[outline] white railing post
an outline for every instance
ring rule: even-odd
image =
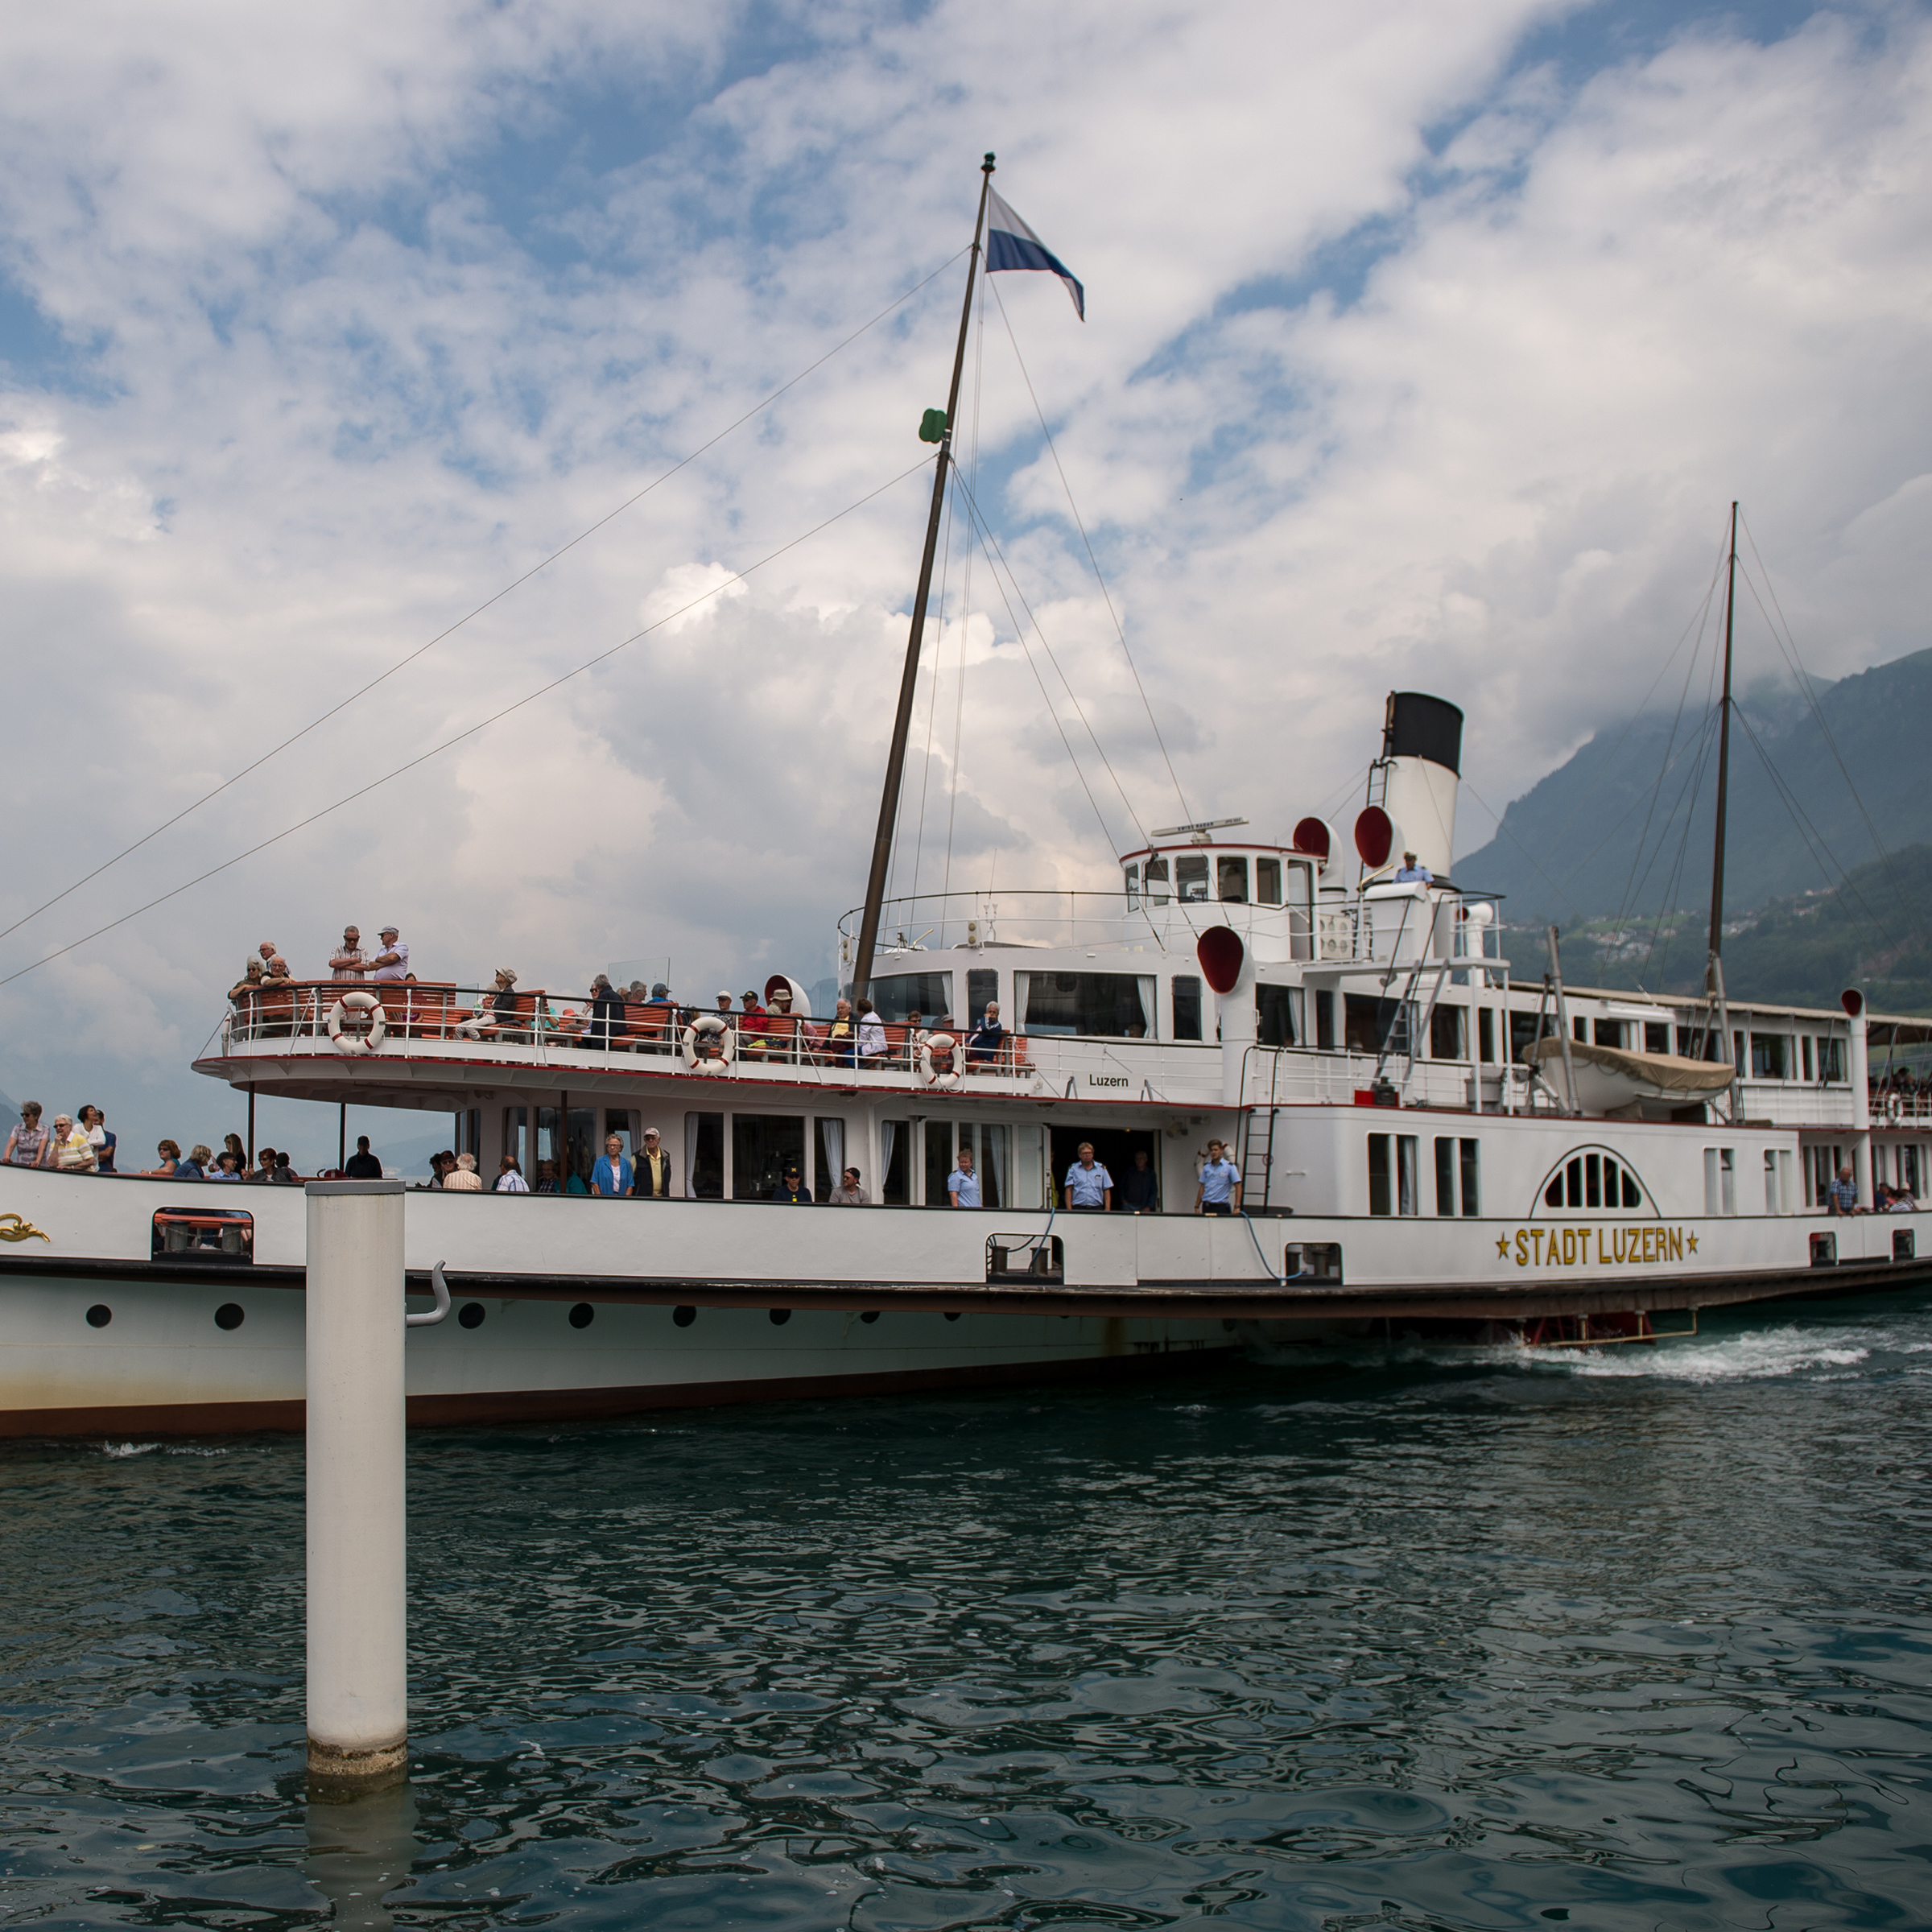
[[[341,1793],[378,1790],[402,1780],[407,1770],[403,1183],[379,1181],[308,1183],[306,1207],[307,1764],[311,1787]]]

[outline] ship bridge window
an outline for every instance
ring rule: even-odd
[[[1843,1043],[1839,1038],[1821,1036],[1818,1041],[1818,1079],[1823,1082],[1838,1082],[1845,1080],[1842,1051]]]
[[[976,1026],[984,1016],[985,1006],[998,1001],[998,972],[994,968],[972,968],[968,972],[968,1000],[966,1019]]]
[[[1139,890],[1140,874],[1138,864],[1135,863],[1125,865],[1124,874],[1127,904],[1129,911],[1137,909],[1139,902]]]
[[[1597,1018],[1595,1022],[1595,1044],[1623,1051],[1629,1046],[1626,1034],[1627,1022],[1619,1020]]]
[[[1297,1009],[1301,1005],[1301,989],[1257,982],[1255,989],[1257,1013],[1257,1042],[1262,1046],[1276,1048],[1295,1046],[1302,1030],[1297,1023]]]
[[[1783,1080],[1790,1077],[1791,1057],[1790,1040],[1786,1036],[1760,1034],[1754,1032],[1750,1035],[1750,1058],[1752,1078]]]
[[[1248,861],[1245,857],[1224,856],[1218,857],[1216,862],[1216,897],[1220,902],[1245,903],[1249,899],[1248,881]]]
[[[1666,1057],[1670,1052],[1669,1026],[1665,1023],[1646,1022],[1645,1025],[1645,1052]]]
[[[1579,1150],[1558,1165],[1546,1179],[1540,1197],[1541,1208],[1556,1210],[1592,1209],[1604,1212],[1656,1211],[1652,1196],[1622,1157],[1603,1148]]]
[[[1172,979],[1172,1023],[1170,1037],[1176,1041],[1200,1041],[1202,1038],[1202,997],[1201,980],[1197,976],[1177,974]]]
[[[1016,1004],[1024,1007],[1024,1032],[1044,1035],[1146,1037],[1153,1007],[1153,979],[1131,975],[1084,972],[1016,973]]]
[[[952,974],[947,971],[901,974],[873,980],[871,994],[881,1019],[889,1024],[902,1023],[915,1010],[928,1022],[954,1014]]]
[[[1193,854],[1179,856],[1174,863],[1178,898],[1183,902],[1205,901],[1208,898],[1208,860],[1205,855]]]
[[[1265,905],[1280,905],[1282,902],[1282,869],[1280,859],[1261,857],[1255,861],[1255,902]]]
[[[1150,905],[1164,906],[1169,902],[1169,862],[1165,857],[1149,859],[1144,868],[1144,881],[1146,899]]]

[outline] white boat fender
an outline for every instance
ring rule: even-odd
[[[329,1011],[326,1022],[328,1037],[337,1051],[345,1054],[372,1053],[381,1047],[386,1034],[386,1014],[377,996],[361,990],[341,995]],[[345,1031],[345,1022],[350,1012],[368,1013],[369,1022],[366,1032]]]
[[[685,1028],[682,1052],[687,1065],[699,1072],[714,1074],[726,1072],[735,1055],[735,1036],[728,1022],[717,1014],[701,1014]]]
[[[923,1085],[951,1090],[961,1085],[963,1077],[960,1063],[960,1049],[954,1036],[943,1033],[928,1034],[920,1046],[919,1063],[920,1077]],[[944,1055],[945,1064],[943,1069],[936,1063],[938,1055]]]

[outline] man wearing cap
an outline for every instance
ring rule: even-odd
[[[1433,877],[1429,869],[1418,864],[1416,853],[1413,851],[1406,851],[1403,855],[1403,864],[1396,871],[1394,877],[1397,883],[1418,882],[1430,886],[1433,882]]]
[[[635,1165],[635,1176],[633,1193],[639,1198],[655,1200],[672,1199],[672,1164],[668,1154],[663,1150],[658,1129],[652,1125],[644,1130],[642,1150]]]
[[[861,1184],[861,1170],[855,1166],[848,1166],[844,1170],[840,1186],[832,1189],[828,1196],[828,1204],[845,1206],[863,1206],[869,1204],[869,1197]]]
[[[767,1051],[766,1018],[756,989],[749,989],[741,997],[741,1016],[738,1022],[741,1054],[753,1058],[763,1058]]]
[[[381,927],[379,933],[382,950],[370,964],[372,969],[370,976],[375,981],[402,981],[407,975],[409,968],[409,947],[399,940],[399,928],[392,923]]]
[[[769,1197],[776,1203],[814,1205],[811,1195],[803,1186],[799,1169],[795,1162],[787,1162],[782,1179]]]

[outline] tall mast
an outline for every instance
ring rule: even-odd
[[[927,530],[917,587],[851,983],[854,999],[869,988],[900,797],[929,595],[950,463],[952,425],[956,413],[991,176],[995,165],[994,154],[986,152],[982,164],[982,183],[955,360],[936,464]]]
[[[1728,757],[1732,705],[1732,666],[1737,543],[1738,503],[1732,502],[1725,613],[1723,685],[1720,704],[1720,740],[1717,784],[1713,880],[1707,972],[1707,995],[1716,1009],[1722,1056],[1729,1059],[1732,1051],[1721,962],[1723,905],[1727,831]],[[1736,1116],[1736,1093],[1732,1088],[1732,1113]]]

